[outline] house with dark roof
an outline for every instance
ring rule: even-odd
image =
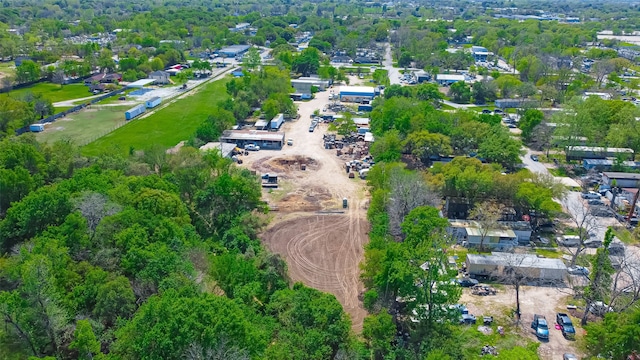
[[[114,83],[118,82],[122,80],[122,78],[121,74],[115,73],[99,73],[84,80],[84,84],[87,86],[97,83]]]

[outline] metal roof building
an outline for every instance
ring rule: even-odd
[[[229,57],[234,57],[243,54],[249,50],[250,46],[248,45],[233,45],[222,48],[217,52],[221,55],[223,55]]]
[[[236,147],[236,144],[230,143],[210,142],[198,148],[202,151],[219,151],[222,157],[231,158],[233,151]]]
[[[143,88],[143,87],[152,83],[155,82],[155,79],[142,79],[131,83],[126,86],[128,88]]]
[[[254,130],[226,130],[220,138],[221,142],[237,144],[241,148],[249,144],[259,145],[261,149],[274,149],[278,150],[283,147],[285,140],[285,132],[274,132]]]
[[[341,86],[340,89],[339,96],[341,101],[352,102],[361,102],[365,100],[372,100],[376,96],[376,92],[375,88],[363,86]]]
[[[567,275],[567,267],[560,259],[540,258],[535,255],[529,254],[516,254],[501,252],[493,252],[489,255],[479,254],[468,254],[466,261],[467,270],[470,275],[492,277],[499,278],[505,274],[505,269],[514,268],[521,274],[527,277],[533,282],[560,282],[564,281]]]

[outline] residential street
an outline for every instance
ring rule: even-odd
[[[387,70],[391,85],[397,84],[401,84],[400,79],[400,72],[398,68],[393,67],[393,61],[392,57],[390,44],[386,42],[386,49],[383,63],[384,69]]]

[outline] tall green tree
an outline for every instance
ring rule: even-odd
[[[77,320],[76,327],[74,334],[74,340],[70,343],[69,348],[78,352],[78,359],[85,360],[92,360],[96,354],[100,353],[100,344],[98,341],[88,320]]]

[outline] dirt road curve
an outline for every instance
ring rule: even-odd
[[[367,197],[365,182],[359,179],[349,179],[344,168],[344,159],[337,158],[335,150],[326,150],[323,146],[323,135],[327,129],[327,124],[320,124],[314,132],[309,132],[310,116],[316,108],[321,110],[328,101],[329,91],[318,93],[315,100],[298,103],[300,119],[285,123],[281,130],[294,141],[294,146],[286,146],[280,151],[261,150],[242,157],[243,165],[261,173],[276,173],[279,178],[279,190],[263,190],[263,197],[270,205],[279,210],[273,212],[274,218],[262,236],[263,241],[270,250],[283,256],[288,264],[289,275],[293,281],[300,281],[311,287],[334,294],[351,318],[354,330],[360,332],[366,313],[359,298],[364,288],[359,280],[359,264],[363,258],[363,249],[368,240],[366,215]],[[347,209],[342,208],[342,198],[347,198],[349,205]],[[306,170],[301,170],[301,164],[307,165]]]

